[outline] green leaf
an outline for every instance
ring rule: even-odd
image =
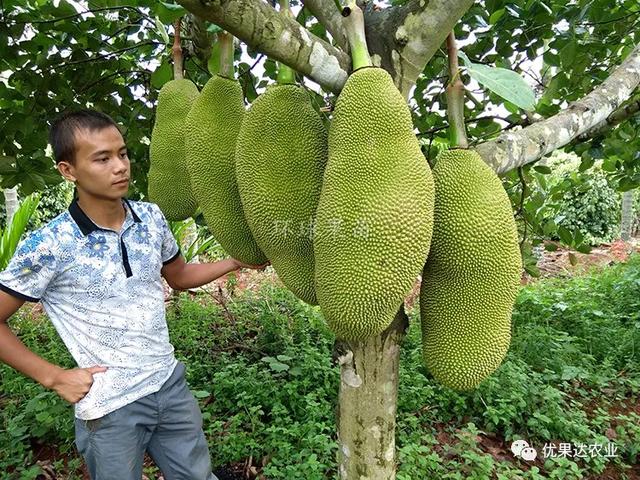
[[[576,58],[578,45],[574,40],[570,40],[559,52],[560,58],[563,67],[568,67],[572,65]]]
[[[277,372],[281,372],[289,370],[289,365],[283,363],[277,362],[273,362],[269,364],[269,366],[273,371]]]
[[[570,263],[572,266],[576,266],[578,262],[578,258],[576,256],[573,252],[569,252],[569,255],[568,255]]]
[[[0,270],[4,270],[15,252],[16,248],[26,229],[28,222],[33,215],[37,207],[40,198],[38,194],[34,194],[25,198],[20,205],[13,216],[10,224],[6,226],[4,230],[0,230]]]
[[[575,247],[578,252],[585,254],[589,254],[591,251],[591,246],[587,244],[582,244]]]
[[[551,168],[547,166],[543,165],[537,165],[533,167],[536,171],[542,174],[551,174],[552,172]]]
[[[15,163],[15,158],[7,156],[0,156],[0,175],[6,175],[16,173],[17,169],[14,165]]]
[[[207,32],[214,34],[221,33],[219,32],[225,31],[217,25],[212,23],[207,26]]]
[[[565,227],[561,225],[560,225],[557,230],[561,241],[566,245],[570,245],[572,244],[573,236],[569,230]]]
[[[623,178],[619,180],[617,190],[623,192],[624,192],[635,189],[639,186],[639,183],[627,177],[623,177]]]
[[[157,2],[153,9],[155,14],[157,15],[164,24],[172,24],[178,19],[186,15],[188,12],[181,6],[173,3]]]
[[[158,16],[156,16],[155,19],[155,24],[156,28],[166,44],[170,44],[170,39],[168,34],[164,25],[160,20]]]
[[[595,161],[595,159],[591,156],[583,156],[578,170],[579,172],[583,172],[587,170],[593,166]]]
[[[151,75],[151,83],[154,88],[159,89],[167,82],[172,79],[173,73],[171,66],[167,63],[162,63]]]
[[[211,396],[211,393],[207,391],[201,390],[200,390],[191,391],[195,398],[206,398]]]
[[[540,276],[540,271],[537,265],[531,264],[525,264],[524,266],[524,270],[530,275],[535,278],[541,277]]]
[[[496,23],[502,18],[505,13],[506,12],[504,8],[494,11],[489,18],[489,24],[492,25]]]
[[[608,172],[613,172],[617,171],[617,159],[615,158],[608,158],[604,160],[603,160],[601,168],[605,171]]]
[[[293,360],[293,358],[289,356],[285,355],[277,355],[276,359],[282,362],[287,362]]]
[[[479,83],[511,103],[525,110],[533,111],[535,108],[535,95],[533,90],[524,80],[519,74],[507,69],[472,63],[461,50],[459,54],[463,59],[469,75]]]

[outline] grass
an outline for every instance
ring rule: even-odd
[[[401,354],[397,434],[398,480],[447,479],[521,479],[639,478],[637,469],[640,441],[640,257],[635,256],[628,263],[572,279],[547,280],[523,288],[514,311],[512,347],[502,366],[474,392],[458,393],[437,385],[422,366],[419,324],[415,307],[410,313],[411,324]],[[244,291],[219,305],[205,295],[181,294],[167,317],[177,356],[187,364],[188,381],[201,405],[214,466],[244,465],[262,473],[266,479],[311,480],[336,477],[335,410],[340,371],[332,359],[333,339],[317,309],[305,305],[281,287],[265,283],[258,293]],[[42,468],[34,462],[45,457],[60,478],[79,478],[79,460],[73,446],[72,409],[64,401],[5,366],[0,366],[0,478],[35,478]],[[25,343],[45,357],[69,367],[74,364],[48,321],[23,314],[10,321]],[[587,455],[580,458],[542,455],[545,444],[615,445],[617,456]],[[534,462],[514,458],[509,447],[515,439],[524,439],[539,451]],[[154,467],[146,468],[147,476],[155,478]]]

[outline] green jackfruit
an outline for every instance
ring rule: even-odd
[[[370,67],[357,70],[349,77],[336,103],[334,118],[329,130],[329,156],[318,207],[314,248],[316,264],[316,292],[320,306],[330,327],[339,338],[358,340],[380,333],[390,325],[422,269],[429,249],[433,223],[434,186],[431,172],[414,133],[410,112],[405,101],[387,72],[379,68]]]
[[[428,259],[424,269],[420,296],[424,361],[427,368],[439,382],[454,389],[465,390],[474,388],[500,365],[509,347],[511,312],[519,286],[522,267],[517,231],[510,202],[499,178],[475,151],[467,150],[449,150],[437,156],[433,172],[436,189],[433,239]]]
[[[153,128],[149,153],[150,157],[150,168],[148,176],[148,192],[150,200],[158,205],[167,219],[175,221],[187,219],[195,214],[197,203],[192,192],[186,165],[185,138],[185,120],[190,109],[198,94],[198,89],[191,81],[184,79],[170,81],[164,84],[159,93],[155,123]]]
[[[245,114],[244,97],[240,84],[235,80],[215,75],[206,84],[190,111],[186,120],[187,164],[194,193],[206,221],[212,234],[228,254],[244,263],[255,265],[264,264],[267,260],[252,236],[243,213],[235,176],[235,152],[237,136]]]
[[[314,285],[313,224],[322,182],[322,177],[327,157],[327,134],[321,119],[310,103],[309,95],[302,87],[294,85],[272,85],[255,100],[245,117],[238,138],[236,153],[236,176],[245,215],[255,239],[267,256],[282,282],[300,298],[309,304],[317,304]]]

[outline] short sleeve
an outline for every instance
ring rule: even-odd
[[[171,231],[164,215],[157,205],[153,205],[155,206],[157,222],[159,227],[162,240],[161,255],[163,265],[170,263],[179,257],[180,253],[179,247]]]
[[[28,301],[35,302],[40,300],[56,273],[56,259],[41,230],[37,230],[19,243],[15,253],[6,269],[0,273],[0,289],[17,298]]]

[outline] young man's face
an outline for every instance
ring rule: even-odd
[[[96,199],[113,200],[119,199],[126,195],[129,186],[130,166],[124,139],[116,127],[108,127],[100,130],[92,131],[83,129],[75,132],[75,159],[73,163],[63,161],[58,164],[58,168],[65,178],[75,182],[79,195],[92,197]]]

